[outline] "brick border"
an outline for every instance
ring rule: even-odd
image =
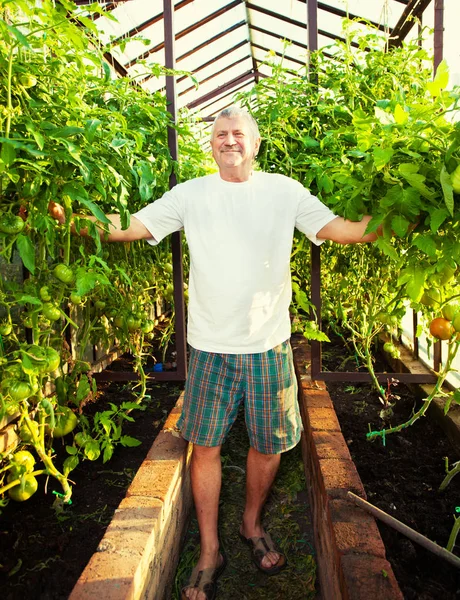
[[[366,499],[365,492],[340,429],[333,405],[324,383],[312,381],[309,374],[310,354],[309,345],[303,337],[295,336],[291,339],[299,388],[299,400],[304,428],[301,445],[312,515],[322,600],[368,600],[376,597],[380,600],[403,600],[402,595],[389,562],[385,559],[385,549],[374,518],[346,498],[349,490]],[[177,434],[175,426],[181,412],[183,393],[175,406],[128,489],[125,499],[121,502],[98,547],[69,596],[69,600],[164,600],[170,597],[172,584],[192,503],[190,480],[190,466],[191,446]]]
[[[183,395],[182,393],[128,489],[125,499],[121,502],[98,547],[69,596],[69,600],[132,600],[136,599],[162,600],[169,597],[174,575],[178,562],[192,501],[189,471],[191,448],[177,433],[175,427],[181,411]]]
[[[374,598],[381,600],[404,600],[390,564],[385,558],[385,549],[374,518],[346,498],[347,491],[351,491],[366,499],[366,494],[342,434],[332,402],[324,382],[312,381],[309,372],[311,357],[308,342],[302,337],[294,336],[291,341],[294,354],[294,360],[299,387],[299,401],[304,429],[302,437],[302,453],[312,514],[321,594],[323,600],[367,600]]]

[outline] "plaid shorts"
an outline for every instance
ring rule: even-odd
[[[177,425],[185,439],[198,445],[211,447],[221,445],[237,416],[239,404],[244,401],[245,419],[249,437],[250,445],[260,452],[266,454],[276,454],[289,450],[299,442],[302,427],[297,397],[297,385],[290,343],[287,341],[266,352],[250,354],[227,354],[205,352],[191,348],[189,373],[185,388],[183,410]]]

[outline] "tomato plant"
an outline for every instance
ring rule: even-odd
[[[2,138],[0,142],[0,253],[7,262],[21,260],[28,276],[12,282],[3,271],[0,283],[1,334],[0,365],[2,413],[20,413],[20,440],[32,447],[48,475],[60,481],[66,502],[72,493],[67,477],[78,462],[78,456],[71,453],[60,471],[53,462],[52,437],[66,436],[83,420],[90,443],[81,456],[89,460],[101,455],[107,461],[117,443],[129,445],[120,431],[128,408],[115,412],[110,434],[101,432],[101,416],[85,416],[85,405],[98,396],[87,354],[92,344],[109,349],[117,341],[121,350],[136,355],[136,369],[141,375],[141,384],[136,390],[138,404],[146,393],[146,378],[142,366],[148,351],[146,336],[150,336],[152,307],[163,302],[163,291],[171,281],[170,269],[161,265],[172,263],[169,239],[154,248],[137,241],[129,246],[102,244],[98,229],[86,216],[96,217],[103,227],[108,225],[105,213],[119,212],[123,228],[129,224],[130,215],[161,195],[169,188],[169,173],[174,169],[179,181],[207,173],[207,159],[186,116],[179,125],[181,152],[179,162],[171,159],[166,136],[171,123],[164,95],[130,85],[126,78],[111,79],[103,53],[91,44],[84,28],[93,26],[88,18],[78,25],[79,10],[59,3],[38,3],[28,0],[17,3],[0,0],[0,9],[8,13],[8,25],[0,29],[0,101],[5,110],[0,115]],[[68,219],[62,226],[48,214],[49,201],[59,201]],[[71,214],[76,212],[75,230],[87,229],[88,238],[71,235]],[[19,487],[0,486],[0,493],[18,494]],[[50,384],[55,384],[56,397],[43,397]],[[117,328],[113,319],[120,312],[125,318],[121,328]],[[152,75],[163,71],[154,65]]]

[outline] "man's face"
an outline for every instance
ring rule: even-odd
[[[258,150],[260,143],[260,138],[254,139],[251,133],[248,122],[244,117],[239,116],[231,118],[220,117],[215,124],[214,132],[210,142],[211,144],[213,156],[220,169],[226,169],[234,167],[250,166]]]

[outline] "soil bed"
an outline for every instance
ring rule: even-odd
[[[84,461],[69,476],[76,483],[73,487],[72,504],[58,517],[52,507],[55,496],[51,490],[62,491],[51,477],[48,483],[48,494],[44,496],[45,477],[39,477],[39,490],[28,502],[18,503],[11,501],[0,516],[0,586],[2,600],[17,600],[21,598],[47,600],[63,600],[67,598],[81,573],[97,547],[117,507],[125,495],[127,489],[179,395],[182,388],[175,384],[150,384],[147,392],[152,398],[145,403],[147,407],[144,411],[132,411],[135,422],[125,422],[122,433],[139,439],[142,443],[138,447],[117,448],[111,460],[104,465],[101,459],[94,462]],[[95,404],[86,407],[85,414],[109,408],[109,403],[119,404],[133,400],[132,386],[118,383],[99,383],[100,396]],[[133,370],[129,358],[123,357],[110,366],[111,370]],[[56,464],[60,465],[67,455],[62,440],[56,440],[54,446],[57,456]],[[70,435],[65,441],[71,443]]]
[[[269,577],[258,571],[251,561],[248,547],[239,540],[238,533],[245,502],[245,480],[246,458],[249,446],[244,420],[244,413],[240,411],[238,418],[222,448],[222,488],[220,504],[219,529],[221,543],[228,560],[228,565],[218,583],[218,600],[232,600],[236,598],[244,600],[312,600],[317,597],[316,585],[316,565],[314,556],[313,535],[300,444],[292,450],[282,455],[281,465],[265,508],[263,521],[271,536],[288,558],[288,567],[277,576]],[[199,555],[199,533],[196,519],[193,514],[187,534],[176,576],[172,599],[179,600],[181,587],[186,584]]]
[[[427,418],[420,419],[411,427],[401,432],[388,435],[383,446],[381,437],[369,443],[366,438],[367,431],[382,429],[384,424],[379,414],[383,407],[376,392],[367,384],[351,383],[328,383],[327,387],[333,402],[345,439],[366,491],[368,501],[442,546],[446,546],[453,525],[456,506],[460,505],[460,477],[454,478],[444,493],[437,490],[444,477],[444,457],[448,457],[451,464],[458,459],[442,430]],[[460,598],[460,571],[388,526],[377,521],[386,548],[387,558],[392,566],[404,597],[408,600],[451,600]],[[388,420],[386,426],[399,424],[406,421],[417,407],[417,399],[404,384],[399,383],[393,391],[400,397],[393,408],[394,415]],[[351,360],[343,366],[343,357],[352,355],[351,347],[344,350],[344,342],[328,332],[333,343],[323,345],[323,366],[329,370],[338,370],[341,364],[344,370],[353,370]],[[376,371],[391,370],[379,356]],[[459,555],[459,545],[453,551]]]

